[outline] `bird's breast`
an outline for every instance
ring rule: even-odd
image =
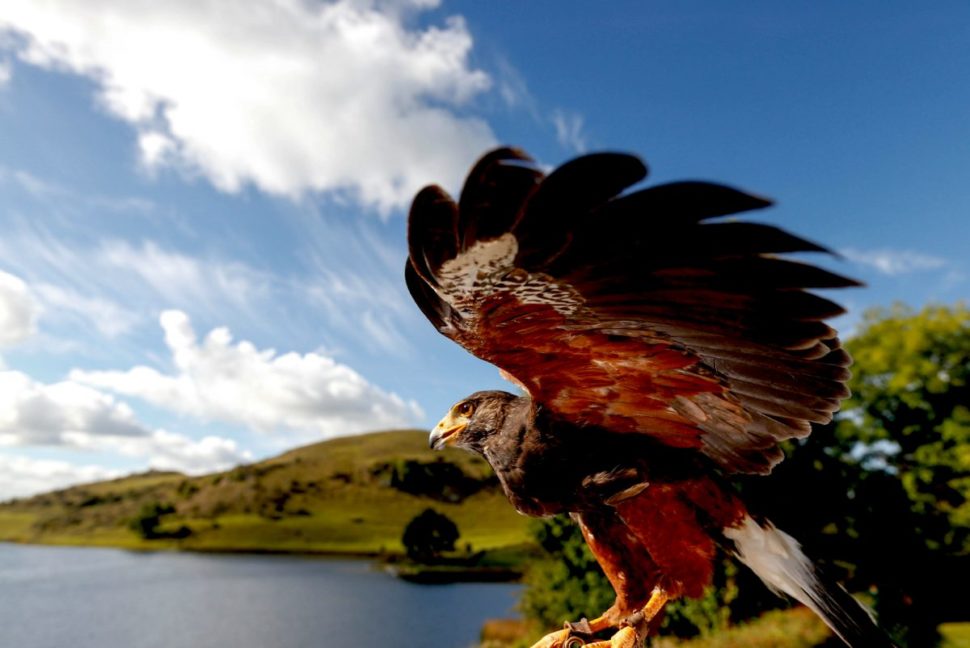
[[[543,516],[594,509],[616,494],[647,481],[646,467],[648,463],[646,448],[632,447],[625,439],[619,444],[599,431],[554,428],[546,430],[534,427],[517,430],[505,440],[486,449],[486,457],[492,465],[509,500],[519,512],[533,516]]]

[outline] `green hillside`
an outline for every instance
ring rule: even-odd
[[[60,544],[223,551],[311,552],[368,555],[401,553],[401,534],[407,522],[430,507],[454,520],[460,531],[459,547],[467,552],[513,547],[528,543],[525,518],[515,513],[504,497],[488,465],[478,457],[458,451],[434,453],[427,449],[426,431],[393,431],[341,438],[292,450],[272,459],[205,476],[190,477],[177,473],[153,472],[71,488],[0,504],[0,541]],[[149,540],[131,528],[131,521],[152,508],[165,512]]]

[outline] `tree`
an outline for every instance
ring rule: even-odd
[[[857,520],[856,533],[869,536],[882,561],[872,565],[884,572],[868,574],[878,588],[877,608],[886,619],[899,619],[900,641],[911,646],[931,645],[936,638],[936,624],[968,613],[964,585],[970,574],[970,327],[970,311],[964,306],[928,306],[918,312],[901,305],[867,312],[860,333],[847,345],[855,360],[851,397],[834,432],[842,452],[866,469],[857,487],[858,496],[885,503],[887,496],[898,503],[891,509],[884,506]]]
[[[460,535],[457,526],[446,516],[428,508],[409,522],[402,535],[402,542],[409,558],[418,562],[427,563],[437,559],[444,551],[453,551]]]
[[[566,620],[577,620],[584,616],[592,618],[613,604],[614,596],[612,588],[586,544],[577,526],[566,515],[557,517],[537,519],[530,522],[530,530],[543,552],[544,559],[530,563],[525,576],[526,588],[523,593],[520,608],[525,615],[545,627],[554,627]]]
[[[144,539],[153,539],[159,537],[158,528],[162,516],[172,513],[176,510],[171,504],[156,502],[148,502],[142,506],[136,516],[130,520],[129,527]]]
[[[860,455],[862,461],[885,467],[898,475],[911,503],[913,512],[920,517],[925,541],[935,548],[956,553],[970,553],[970,378],[970,311],[965,307],[930,306],[917,313],[899,304],[888,310],[872,310],[865,315],[863,332],[848,344],[855,361],[855,375],[850,384],[854,392],[836,433],[844,447],[857,440],[867,444],[850,450]]]
[[[970,503],[970,318],[970,312],[965,306],[929,306],[918,312],[898,304],[889,309],[876,309],[865,313],[859,333],[845,343],[855,360],[849,385],[853,392],[834,423],[815,431],[811,437],[791,446],[788,459],[777,468],[769,480],[751,480],[743,485],[747,501],[804,542],[809,553],[840,560],[827,565],[855,591],[871,591],[880,623],[892,632],[900,646],[935,646],[939,622],[968,617],[963,586],[970,576]]]

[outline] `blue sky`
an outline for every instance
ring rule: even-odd
[[[475,389],[503,386],[495,371],[435,333],[409,300],[401,278],[406,208],[416,188],[433,181],[455,189],[479,153],[500,142],[522,146],[544,164],[555,165],[583,151],[617,149],[641,153],[651,168],[651,181],[713,179],[772,197],[778,204],[756,219],[779,224],[842,253],[822,262],[869,285],[837,295],[852,310],[838,324],[850,333],[864,308],[902,301],[915,305],[966,299],[969,284],[970,140],[970,7],[966,3],[838,2],[455,2],[428,0],[257,1],[7,0],[0,13],[0,498],[153,467],[205,472],[331,436],[392,427],[432,425],[451,403]]]

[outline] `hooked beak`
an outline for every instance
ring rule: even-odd
[[[450,412],[438,423],[432,431],[429,438],[429,447],[434,450],[439,450],[453,443],[458,434],[468,426],[468,419],[456,419]]]

